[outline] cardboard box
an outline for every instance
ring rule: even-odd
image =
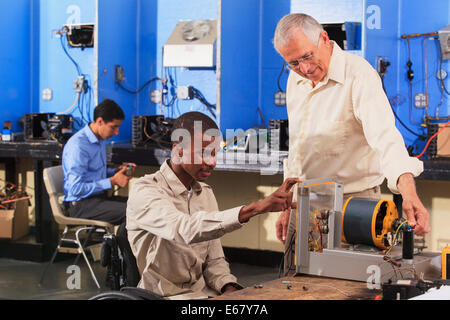
[[[28,200],[20,200],[15,203],[15,209],[9,210],[0,209],[0,239],[7,239],[16,240],[26,236],[29,232],[28,202]]]
[[[437,137],[437,156],[440,157],[450,157],[450,125],[446,126]],[[443,127],[443,124],[439,124],[439,129]]]

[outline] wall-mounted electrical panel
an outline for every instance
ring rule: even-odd
[[[214,67],[216,62],[216,50],[217,24],[216,20],[192,20],[188,21],[179,21],[163,49],[163,63],[164,67]]]
[[[94,24],[72,24],[70,25],[65,25],[64,28],[67,38],[68,44],[73,47],[79,47],[83,49],[87,47],[94,47]]]
[[[450,25],[446,25],[444,28],[438,31],[439,38],[442,55],[442,59],[446,60],[450,60]]]

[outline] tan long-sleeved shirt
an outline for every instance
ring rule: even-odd
[[[308,179],[335,177],[344,184],[344,193],[359,192],[380,185],[387,178],[389,190],[397,194],[397,179],[402,173],[410,172],[417,177],[423,170],[423,163],[417,159],[409,156],[402,137],[395,125],[395,120],[387,98],[383,90],[380,77],[365,59],[342,50],[332,40],[333,48],[328,74],[313,88],[311,81],[300,76],[294,72],[290,72],[287,87],[287,109],[289,121],[289,154],[285,168],[285,177],[296,177]]]
[[[189,192],[165,161],[158,172],[140,178],[132,185],[127,205],[127,224],[128,238],[136,259],[141,278],[138,287],[146,289],[165,297],[176,296],[183,299],[202,298],[219,294],[223,286],[228,283],[236,283],[236,278],[230,272],[229,266],[225,259],[219,237],[241,227],[238,218],[241,207],[220,211],[211,187],[204,183],[195,182]]]

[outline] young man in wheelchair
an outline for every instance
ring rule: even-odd
[[[220,133],[216,124],[212,119],[199,112],[188,112],[179,117],[174,123],[172,135],[173,146],[171,158],[164,162],[156,173],[147,175],[139,179],[132,185],[127,204],[127,219],[126,225],[130,245],[135,257],[140,276],[138,287],[169,299],[202,299],[241,289],[235,276],[231,275],[220,241],[220,237],[241,227],[254,216],[269,212],[277,212],[293,207],[291,188],[298,180],[289,178],[274,193],[259,201],[222,211],[219,210],[212,188],[204,182],[211,175],[216,163],[216,152],[219,148]]]

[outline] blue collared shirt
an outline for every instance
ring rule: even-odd
[[[64,147],[62,158],[62,162],[64,174],[64,190],[65,196],[64,201],[68,202],[75,201],[100,193],[112,187],[109,177],[115,174],[115,170],[111,168],[107,168],[106,155],[106,141],[96,137],[88,125],[87,125],[70,138]]]

